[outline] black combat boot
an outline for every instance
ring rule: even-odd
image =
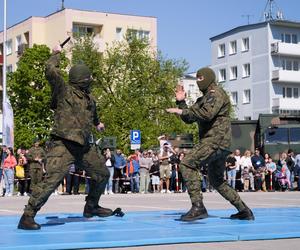
[[[83,216],[87,218],[94,217],[92,216],[107,217],[113,215],[113,211],[112,210],[108,208],[104,208],[98,205],[95,206],[93,203],[89,202],[87,202],[84,208]]]
[[[204,219],[208,217],[208,214],[206,209],[202,201],[197,202],[193,203],[191,209],[185,214],[181,216],[181,220],[184,221],[192,221],[200,219]]]
[[[230,218],[231,219],[248,220],[254,220],[255,218],[251,210],[248,207],[244,209],[243,210],[238,212],[239,213],[233,214],[231,215]]]
[[[30,216],[27,216],[23,214],[20,220],[18,225],[18,229],[29,230],[38,230],[42,227],[34,221],[34,217]]]

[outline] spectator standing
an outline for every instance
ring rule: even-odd
[[[295,157],[295,168],[294,173],[295,171],[295,177],[297,180],[297,190],[300,191],[300,154],[297,154]]]
[[[290,184],[290,188],[292,191],[294,187],[293,186],[294,178],[295,162],[294,153],[292,149],[289,149],[287,153],[287,157],[286,161],[288,169],[289,169],[290,174],[289,179]]]
[[[153,153],[152,158],[153,164],[150,169],[149,173],[150,173],[152,185],[153,190],[154,194],[155,192],[159,192],[160,178],[160,167],[158,155],[157,153]]]
[[[66,177],[66,194],[72,195],[72,190],[74,195],[79,195],[79,190],[80,176],[78,176],[82,173],[78,171],[75,164],[73,163],[72,163],[69,168],[69,171]]]
[[[44,150],[40,145],[40,141],[37,137],[34,141],[34,143],[33,147],[31,147],[26,155],[29,165],[29,171],[31,179],[31,190],[35,189],[37,184],[43,181],[43,173],[45,172],[45,168],[44,166],[45,164],[46,154]]]
[[[6,150],[7,150],[7,146],[5,145],[3,145],[1,149],[1,157],[0,174],[0,196],[4,196],[5,192],[5,188],[4,175],[3,165],[4,159],[5,159],[7,155]]]
[[[138,193],[139,191],[139,172],[140,164],[139,166],[138,156],[135,154],[128,156],[127,168],[126,170],[126,174],[130,179],[131,192],[134,193]]]
[[[147,151],[144,151],[141,156],[139,160],[140,170],[139,169],[140,179],[140,193],[148,193],[149,186],[150,180],[150,176],[149,172],[151,167],[153,164],[152,158],[150,158]]]
[[[123,152],[119,149],[117,149],[115,154],[114,155],[114,161],[115,159],[114,166],[114,178],[113,176],[114,190],[112,190],[116,193],[118,193],[120,192],[120,188],[122,184],[123,178],[123,170],[126,165],[126,160],[122,153]]]
[[[105,164],[105,165],[109,171],[110,175],[108,182],[106,187],[105,194],[113,194],[112,188],[113,186],[114,167],[114,163],[115,161],[114,156],[111,152],[109,148],[108,148],[104,150]]]
[[[246,150],[244,153],[244,154],[241,159],[241,167],[242,171],[246,166],[248,168],[249,172],[249,177],[250,187],[253,192],[255,190],[254,181],[254,170],[251,159],[251,152],[250,150]]]
[[[250,177],[249,170],[248,166],[245,166],[242,171],[241,177],[242,177],[244,185],[243,191],[247,192],[249,191]]]
[[[234,189],[235,189],[236,173],[236,158],[235,158],[233,153],[231,153],[227,158],[225,164],[226,164],[227,174],[227,179],[228,185],[229,185]]]
[[[6,151],[7,155],[3,163],[4,176],[5,186],[6,191],[5,192],[5,196],[12,196],[14,192],[14,168],[16,167],[17,163],[17,161],[13,153],[13,150],[10,146]]]
[[[166,143],[164,143],[163,147],[163,151],[161,152],[159,156],[160,164],[160,180],[161,192],[164,193],[171,193],[169,189],[170,185],[171,170],[170,158],[172,155],[172,153],[175,153],[170,144]],[[164,181],[166,185],[166,190],[163,189],[163,185]]]
[[[241,153],[239,149],[236,149],[234,152],[234,156],[236,160],[236,166],[235,171],[236,169],[235,185],[235,189],[239,190],[237,191],[242,191],[243,187],[242,178],[241,173],[242,175],[241,168]]]
[[[17,196],[27,196],[26,187],[27,189],[27,179],[25,176],[25,167],[27,163],[27,159],[26,158],[22,152],[19,148],[17,152],[18,156],[18,163],[16,167],[16,171],[15,175],[17,179],[18,177],[18,192]]]
[[[274,163],[271,157],[269,157],[267,162],[266,163],[266,168],[268,172],[269,180],[269,182],[266,182],[267,188],[268,190],[272,190],[274,189],[275,179],[275,174],[277,167],[275,163],[275,161]]]
[[[251,157],[252,164],[254,168],[255,172],[255,178],[256,190],[261,191],[261,190],[266,191],[265,178],[265,162],[264,157],[261,156],[260,151],[257,147],[255,150],[255,154]]]

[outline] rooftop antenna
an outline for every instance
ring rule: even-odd
[[[65,8],[64,4],[64,0],[62,0],[61,9],[62,10],[66,9]]]
[[[250,17],[253,17],[255,15],[246,14],[245,15],[241,15],[241,17],[246,17],[247,19],[247,23],[249,26],[250,22]]]
[[[267,0],[267,2],[263,13],[263,17],[264,21],[280,20],[283,20],[284,18],[283,13],[278,7],[275,2],[275,0]],[[276,14],[275,16],[274,10],[276,8]]]

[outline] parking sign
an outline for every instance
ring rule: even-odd
[[[141,134],[140,130],[131,130],[130,132],[130,136],[131,148],[132,150],[139,149],[141,144]]]

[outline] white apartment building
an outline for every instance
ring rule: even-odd
[[[186,102],[188,106],[190,106],[194,103],[196,102],[196,101],[202,94],[199,90],[198,86],[196,82],[196,72],[192,73],[190,73],[183,76],[182,80],[182,84],[186,93]]]
[[[231,99],[235,109],[236,117],[240,120],[257,119],[260,113],[277,113],[283,116],[291,116],[300,115],[300,22],[295,22],[283,20],[272,20],[264,22],[237,27],[228,31],[210,38],[211,42],[211,66],[217,76],[219,81],[231,95]]]

